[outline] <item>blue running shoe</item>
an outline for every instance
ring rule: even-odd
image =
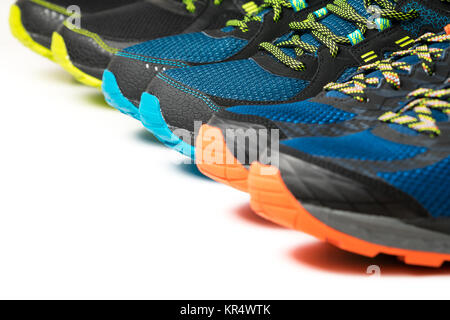
[[[410,93],[407,102],[396,112],[388,112],[380,117],[381,122],[370,129],[337,137],[307,137],[290,139],[281,143],[278,168],[253,164],[250,171],[249,186],[253,209],[262,216],[284,226],[305,232],[345,250],[373,258],[380,253],[397,256],[407,264],[439,268],[445,261],[450,261],[450,79],[444,86],[430,88],[428,84]]]
[[[193,33],[185,32],[181,34],[149,41],[119,51],[112,60],[104,75],[104,93],[109,103],[126,114],[139,118],[139,107],[141,96],[157,73],[171,69],[186,67],[247,58],[256,53],[259,43],[272,40],[289,32],[289,23],[296,19],[306,18],[307,14],[323,5],[324,1],[313,0],[313,1],[266,0],[259,8],[255,2],[241,2],[242,7],[247,13],[242,20],[229,20],[225,26],[214,24],[219,29],[213,29],[211,25],[207,31]]]
[[[292,31],[284,38],[273,43],[260,43],[260,52],[250,59],[177,69],[172,69],[158,74],[152,81],[143,96],[154,95],[157,99],[145,99],[141,102],[140,111],[143,124],[169,145],[185,144],[182,150],[193,149],[198,123],[207,123],[214,114],[240,105],[262,105],[298,102],[317,95],[328,82],[345,80],[349,76],[362,64],[383,59],[386,54],[413,46],[416,38],[428,31],[440,32],[450,21],[450,5],[438,0],[429,1],[413,0],[402,1],[368,0],[337,0],[308,15],[306,20],[290,23]],[[158,113],[158,122],[153,118]],[[165,135],[158,135],[162,131]],[[193,156],[193,152],[187,154]]]
[[[200,131],[196,151],[201,153],[196,162],[202,172],[215,180],[242,190],[246,187],[247,168],[253,162],[264,156],[267,146],[273,139],[273,133],[277,133],[277,141],[307,136],[335,136],[363,131],[373,126],[381,113],[397,108],[406,95],[425,83],[429,85],[439,84],[449,76],[450,52],[450,34],[442,34],[427,33],[414,41],[415,45],[411,48],[393,53],[386,59],[362,66],[350,81],[342,83],[329,83],[318,96],[300,102],[270,105],[248,105],[231,107],[216,114]],[[271,133],[267,138],[253,143],[240,143],[232,137],[238,136],[239,130],[248,135],[252,132],[260,132],[262,128]],[[223,161],[224,154],[229,159],[236,159],[232,162]],[[222,158],[217,156],[218,151],[222,154]],[[225,174],[231,170],[233,175]],[[227,175],[234,178],[227,179]],[[211,140],[213,133],[215,138]]]

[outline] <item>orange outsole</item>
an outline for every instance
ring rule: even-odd
[[[251,167],[248,180],[249,190],[251,197],[251,207],[256,213],[264,218],[289,228],[304,232],[346,251],[373,258],[380,254],[385,254],[395,256],[406,264],[418,266],[440,268],[446,261],[450,261],[450,254],[442,254],[430,252],[425,252],[409,250],[384,246],[368,242],[354,237],[336,230],[324,224],[309,213],[291,193],[286,186],[278,169],[272,168],[276,173],[272,175],[261,175],[261,169],[269,167],[255,162]]]
[[[247,192],[248,188],[247,182],[248,178],[248,171],[234,156],[227,147],[222,131],[218,128],[207,125],[203,125],[200,130],[196,142],[196,164],[200,171],[205,175],[218,182],[225,184],[242,191]]]

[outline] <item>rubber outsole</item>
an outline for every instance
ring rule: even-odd
[[[423,252],[383,246],[365,241],[341,232],[329,227],[309,213],[292,194],[286,186],[278,169],[269,166],[265,166],[255,162],[251,167],[248,181],[251,198],[251,207],[257,214],[266,219],[281,225],[285,227],[304,232],[329,243],[343,250],[364,256],[373,258],[380,254],[385,254],[395,256],[406,264],[418,266],[440,268],[446,261],[450,261],[450,255],[430,252]],[[266,175],[261,175],[261,170],[266,169],[275,170],[276,174]]]
[[[123,113],[136,119],[141,121],[139,109],[124,96],[121,91],[117,82],[115,75],[109,70],[105,70],[103,75],[103,79],[102,90],[106,101],[109,105]]]
[[[248,187],[247,181],[248,179],[248,171],[233,155],[228,148],[224,137],[222,131],[218,128],[207,125],[203,125],[200,130],[196,142],[196,163],[199,170],[205,175],[218,182],[225,184],[241,191],[248,192]]]
[[[167,146],[193,159],[195,158],[195,147],[185,142],[172,132],[172,131],[168,126],[161,112],[160,103],[157,97],[145,92],[142,96],[139,109],[141,121],[145,128],[155,135],[157,139]]]
[[[83,84],[89,86],[98,88],[102,88],[102,81],[92,76],[85,73],[78,68],[74,66],[70,59],[65,42],[62,36],[58,33],[54,31],[52,38],[52,43],[51,50],[55,61],[60,65],[78,81]]]
[[[21,9],[15,4],[11,6],[9,18],[9,22],[11,31],[14,37],[20,41],[23,45],[30,49],[34,52],[48,59],[53,60],[53,55],[51,50],[47,48],[33,40],[31,36],[27,31],[24,26],[22,22],[22,16]]]

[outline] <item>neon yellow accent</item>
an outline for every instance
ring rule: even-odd
[[[35,3],[46,8],[64,15],[69,16],[72,14],[66,10],[66,8],[53,4],[44,0],[30,0],[30,1]]]
[[[400,47],[404,47],[409,45],[415,42],[415,40],[411,39],[410,41],[400,44]]]
[[[364,60],[364,62],[368,62],[378,58],[378,57],[376,54]]]
[[[78,81],[86,85],[94,87],[101,88],[102,81],[96,78],[85,73],[73,65],[70,60],[64,40],[62,36],[54,31],[52,39],[52,50],[53,56],[55,61],[59,64],[68,72]]]
[[[100,47],[109,52],[113,54],[116,54],[119,50],[108,45],[100,38],[100,36],[95,33],[89,31],[84,29],[77,28],[77,27],[66,20],[66,21],[63,22],[64,26],[71,30],[73,32],[92,38]]]
[[[246,12],[248,14],[254,14],[258,12],[259,8],[257,4],[255,2],[251,1],[252,2],[248,2],[242,5],[242,7]]]
[[[29,48],[33,51],[49,59],[53,60],[52,53],[49,49],[36,42],[32,38],[26,30],[22,23],[21,16],[21,12],[20,8],[16,5],[12,5],[10,12],[9,22],[11,31],[14,37],[18,39],[22,44]]]
[[[361,56],[361,58],[365,58],[371,55],[374,55],[376,53],[373,51],[371,51]]]
[[[401,43],[408,40],[409,39],[411,38],[408,36],[407,36],[403,38],[395,42],[395,43],[399,45]]]
[[[409,45],[415,42],[415,40],[410,38],[411,37],[407,36],[403,38],[395,42],[395,43],[401,47],[404,47]]]

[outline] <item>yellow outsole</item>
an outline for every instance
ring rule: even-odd
[[[33,40],[29,33],[26,30],[22,22],[21,15],[22,17],[21,9],[15,4],[11,6],[9,20],[10,28],[12,33],[14,37],[18,39],[22,44],[38,54],[47,58],[53,61],[53,56],[52,51]]]
[[[92,87],[101,88],[102,84],[102,81],[92,76],[87,74],[76,67],[73,64],[70,60],[66,45],[62,36],[58,33],[54,32],[52,37],[52,41],[51,52],[52,52],[54,61],[60,65],[78,81],[83,84]]]

